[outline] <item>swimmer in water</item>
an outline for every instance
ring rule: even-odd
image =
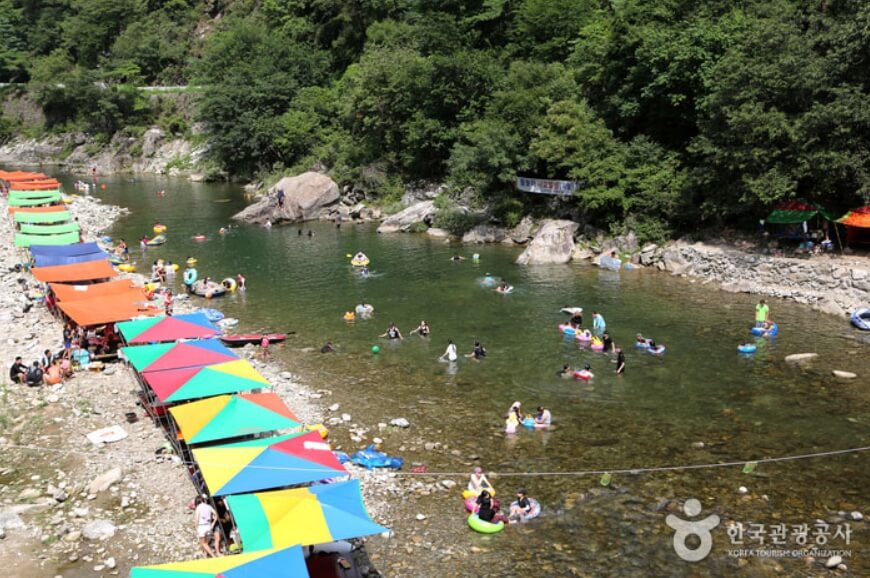
[[[451,261],[461,261],[465,260],[465,257],[463,257],[460,255],[455,255],[450,258]]]
[[[223,227],[221,227],[218,232],[221,235],[225,235],[226,231],[227,230]]]
[[[564,364],[562,369],[558,374],[559,376],[564,377],[573,377],[574,372],[572,368],[568,364]]]
[[[421,321],[417,328],[411,331],[410,334],[417,334],[421,337],[425,337],[429,336],[430,332],[430,328],[425,320],[421,320]]]
[[[391,322],[386,332],[378,337],[386,337],[391,340],[396,339],[403,340],[403,336],[398,328],[395,323]]]

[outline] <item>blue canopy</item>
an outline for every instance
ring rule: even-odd
[[[31,245],[30,249],[33,256],[36,267],[45,267],[65,265],[106,259],[107,255],[96,243],[78,243],[70,245],[51,246],[41,245]]]
[[[75,256],[93,253],[102,251],[97,243],[93,242],[87,243],[78,243],[61,246],[39,245],[31,245],[30,250],[33,255],[58,256]]]

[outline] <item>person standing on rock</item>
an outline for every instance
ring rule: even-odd
[[[215,511],[205,500],[202,496],[197,496],[195,501],[196,505],[194,513],[194,518],[196,526],[197,537],[201,548],[208,558],[217,556],[209,544],[209,540],[212,536],[217,519],[217,515]]]
[[[755,324],[758,328],[764,325],[768,318],[769,312],[769,307],[766,303],[767,300],[761,299],[756,306]]]
[[[285,196],[285,194],[282,188],[277,189],[277,203],[279,208],[283,208],[284,204]]]

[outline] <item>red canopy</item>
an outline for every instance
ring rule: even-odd
[[[148,365],[146,370],[142,372],[143,377],[149,380],[149,374],[156,372],[166,373],[171,370],[181,370],[192,367],[198,369],[204,366],[239,359],[231,354],[224,353],[218,348],[211,348],[185,343],[178,343],[168,351]]]
[[[37,280],[48,283],[57,282],[64,282],[71,283],[112,278],[119,275],[108,262],[104,260],[99,260],[73,264],[47,267],[37,267],[32,269],[32,273]]]

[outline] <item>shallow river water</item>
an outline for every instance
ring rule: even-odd
[[[743,461],[870,446],[870,349],[865,338],[842,321],[787,302],[772,301],[772,315],[780,324],[780,335],[750,356],[737,355],[736,344],[747,337],[756,299],[651,271],[607,272],[582,264],[528,267],[515,266],[516,247],[453,245],[421,235],[377,235],[374,227],[313,223],[272,229],[241,225],[222,237],[216,233],[245,204],[240,187],[152,178],[132,181],[117,177],[96,194],[133,211],[111,233],[127,240],[143,271],[158,257],[179,262],[196,255],[200,274],[219,279],[243,272],[249,291],[211,302],[228,316],[242,319],[239,331],[267,329],[296,332],[278,352],[303,383],[335,392],[329,400],[385,441],[383,449],[442,474],[423,478],[428,482],[451,479],[464,486],[464,472],[477,464],[501,474],[493,480],[504,497],[523,486],[544,505],[542,519],[492,536],[477,535],[466,528],[458,491],[429,493],[416,487],[408,466],[399,478],[408,494],[397,501],[393,538],[370,540],[373,559],[388,576],[494,575],[591,576],[731,576],[818,575],[826,570],[801,558],[776,557],[798,547],[791,526],[809,524],[811,545],[816,520],[830,523],[827,548],[848,551],[844,561],[854,575],[870,574],[870,537],[863,523],[851,522],[850,544],[833,532],[846,523],[837,511],[868,513],[869,453],[858,453],[759,465],[751,474],[738,467],[613,474],[608,487],[589,472]],[[557,330],[565,304],[601,311],[616,342],[626,346],[627,372],[616,377],[612,357],[583,350]],[[673,532],[664,521],[668,513],[687,518],[679,506],[693,496],[704,506],[698,518],[718,514],[711,554],[696,564],[679,559],[672,546]],[[554,424],[550,431],[521,431],[513,437],[503,434],[503,415],[514,400],[529,411],[540,404],[552,409]],[[436,361],[450,337],[464,354],[480,339],[489,353],[481,363],[462,358],[456,366]],[[168,226],[168,244],[142,256],[135,247],[156,219]],[[766,543],[744,536],[742,545],[731,543],[727,523],[764,524]],[[588,362],[597,376],[587,384],[555,375],[564,363],[578,366]],[[665,356],[655,357],[630,347],[637,331],[667,346]],[[374,319],[347,324],[341,314],[363,300],[375,306]],[[477,283],[486,273],[507,278],[516,291],[503,296]],[[348,255],[360,250],[372,259],[372,275],[364,280],[349,265]],[[785,354],[819,352],[819,359],[803,369],[785,364]],[[410,429],[377,431],[377,423],[404,416],[413,424]],[[394,320],[407,337],[399,343],[376,338]],[[423,318],[433,327],[428,340],[407,334]],[[783,545],[769,543],[777,523],[791,529]],[[830,376],[832,368],[854,371],[860,378],[843,382]],[[338,428],[335,441],[347,451],[356,445]],[[335,342],[339,353],[323,356],[318,350],[327,339]],[[479,252],[480,263],[449,261],[455,252],[469,257]],[[737,548],[766,549],[772,558],[737,553]],[[204,242],[191,240],[197,232],[208,235]]]

